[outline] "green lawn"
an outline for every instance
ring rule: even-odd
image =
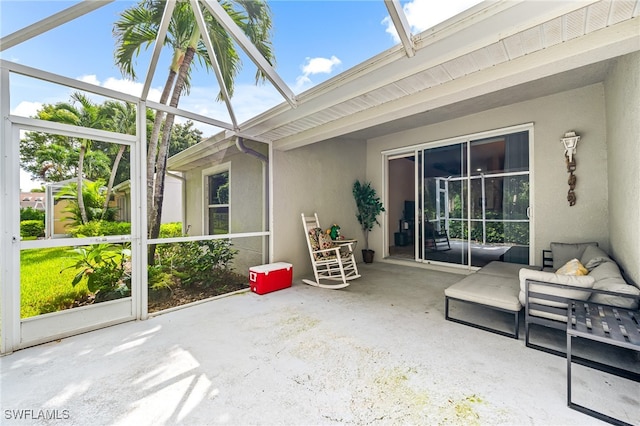
[[[85,280],[73,288],[71,282],[76,273],[73,268],[62,271],[65,267],[74,264],[73,254],[69,247],[61,248],[33,249],[21,251],[21,318],[25,318],[56,311],[72,307],[74,301],[88,294]]]

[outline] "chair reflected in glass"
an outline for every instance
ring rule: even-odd
[[[425,225],[425,234],[424,236],[426,249],[430,251],[443,251],[450,250],[451,248],[448,235],[446,230],[443,232],[437,231],[431,222],[427,221]]]

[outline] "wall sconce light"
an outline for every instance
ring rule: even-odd
[[[563,138],[560,139],[565,149],[565,157],[567,166],[567,170],[569,173],[569,177],[568,181],[569,189],[567,197],[570,207],[576,204],[576,197],[574,191],[577,179],[574,173],[576,169],[576,162],[574,158],[577,150],[577,145],[581,137],[573,131],[570,131],[565,133]]]

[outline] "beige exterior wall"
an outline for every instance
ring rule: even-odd
[[[188,235],[193,236],[206,235],[208,231],[204,227],[204,217],[207,213],[205,207],[206,197],[204,185],[204,175],[215,173],[218,166],[228,165],[230,173],[230,233],[260,232],[266,230],[266,206],[265,198],[267,169],[260,160],[253,156],[241,153],[233,148],[233,152],[222,159],[191,170],[185,173],[186,182],[185,186],[186,216],[185,224],[189,229]],[[267,237],[234,238],[232,247],[240,251],[234,260],[234,268],[237,272],[248,275],[248,268],[254,266],[266,263],[268,241]],[[247,142],[247,146],[266,155],[268,151],[267,145]]]
[[[609,195],[609,218],[610,240],[612,254],[631,279],[640,285],[640,121],[640,52],[622,57],[610,71],[605,81],[606,116],[608,145],[607,150],[607,164],[609,171],[608,189]]]
[[[54,218],[54,226],[53,235],[64,235],[69,233],[68,227],[72,225],[69,219],[72,215],[64,210],[69,207],[69,201],[65,199],[61,199],[54,202],[53,214]]]
[[[352,236],[359,240],[356,250],[357,259],[361,260],[362,239],[363,235],[356,218],[356,208],[352,193],[352,186],[355,180],[365,180],[365,163],[366,147],[363,141],[332,140],[285,152],[273,151],[273,213],[274,261],[288,262],[294,264],[294,276],[298,277],[312,275],[312,270],[301,219],[301,214],[310,215],[317,213],[324,230],[334,223],[340,224],[342,235]]]
[[[607,195],[607,154],[603,83],[590,86],[503,107],[440,123],[393,134],[370,140],[367,147],[367,179],[371,180],[379,192],[383,193],[382,151],[527,123],[534,124],[533,138],[534,154],[531,160],[532,180],[532,207],[531,212],[534,228],[532,243],[535,249],[534,263],[541,264],[541,249],[548,248],[551,241],[579,242],[584,241],[598,241],[603,249],[609,250],[609,231],[607,221],[609,207]],[[577,166],[576,206],[570,207],[566,199],[568,189],[564,150],[559,138],[568,130],[574,130],[582,136],[576,156]],[[376,252],[383,252],[383,230],[375,227],[370,237],[370,244]]]

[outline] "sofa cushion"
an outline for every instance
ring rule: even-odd
[[[608,256],[609,255],[597,246],[587,246],[580,260],[580,261],[586,268],[589,271],[593,270],[596,267],[605,262],[613,262],[613,260]]]
[[[609,278],[617,278],[622,279],[622,275],[618,266],[615,262],[605,262],[592,269],[589,275],[593,277],[595,281],[598,281]]]
[[[588,275],[584,276],[560,275],[544,271],[538,271],[522,268],[519,273],[520,286],[519,299],[521,304],[525,305],[525,283],[527,279],[531,280],[547,282],[579,288],[584,288],[589,289],[593,287],[595,281],[594,277]],[[530,290],[545,294],[578,300],[586,300],[590,297],[591,293],[587,291],[559,288],[537,284],[530,284]],[[559,307],[567,307],[563,303],[533,298],[529,301],[548,306]]]
[[[576,243],[567,243],[551,242],[550,246],[553,258],[553,268],[556,270],[563,266],[568,261],[574,258],[580,259],[586,248],[591,245],[594,246],[598,246],[598,242]]]
[[[632,295],[640,295],[640,289],[630,284],[626,283],[622,277],[611,277],[595,281],[593,288],[599,290],[603,290]],[[604,304],[629,309],[638,309],[638,299],[612,295],[594,293],[589,300],[595,303]]]
[[[492,261],[486,265],[476,272],[478,274],[492,275],[496,276],[512,278],[516,281],[518,276],[520,268],[527,268],[539,270],[540,268],[536,266],[525,265],[521,264],[498,261]]]
[[[445,289],[445,295],[452,298],[458,299],[516,312],[521,310],[522,306],[518,299],[518,285],[516,279],[485,274],[474,273],[466,277],[460,281]]]
[[[588,271],[582,264],[579,260],[574,258],[566,263],[560,268],[556,272],[556,274],[561,275],[567,275],[580,276],[587,275]]]

